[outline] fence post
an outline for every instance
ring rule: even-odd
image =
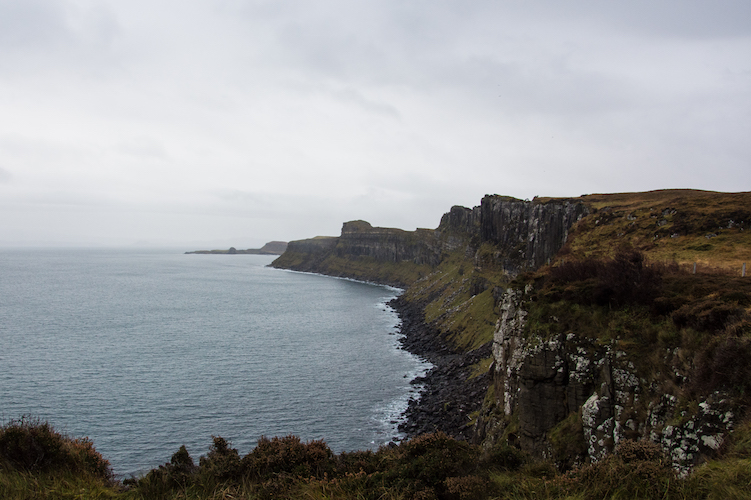
[[[746,275],[746,263],[744,262],[742,266],[742,277],[745,277]]]
[[[695,261],[693,264],[693,273],[695,276],[697,268],[697,264]]]

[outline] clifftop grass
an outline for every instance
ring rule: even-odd
[[[691,190],[663,190],[644,193],[630,193],[581,196],[581,200],[593,211],[575,226],[559,258],[605,257],[613,255],[618,247],[627,246],[642,251],[652,262],[673,262],[685,266],[692,266],[695,261],[704,270],[720,270],[739,276],[743,262],[751,263],[751,193],[721,193]]]

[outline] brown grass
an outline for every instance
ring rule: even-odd
[[[560,258],[592,256],[604,257],[611,256],[621,247],[632,247],[644,253],[650,262],[673,263],[692,269],[696,261],[698,270],[740,275],[743,262],[751,264],[751,192],[737,193],[726,193],[692,190],[661,190],[641,193],[628,193],[584,195],[579,199],[589,206],[592,212],[572,229],[569,241]]]

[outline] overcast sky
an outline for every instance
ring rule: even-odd
[[[192,248],[257,247],[265,242],[339,234],[342,222],[361,218],[381,227],[434,228],[452,205],[476,206],[485,194],[497,193],[522,198],[675,188],[751,191],[751,3],[747,0],[596,1],[382,0],[0,0],[0,245],[165,245]]]

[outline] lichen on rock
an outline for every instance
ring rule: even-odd
[[[529,329],[527,320],[531,289],[528,285],[524,290],[509,288],[503,295],[493,343],[493,378],[495,402],[506,422],[506,427],[483,422],[485,429],[496,428],[496,434],[504,433],[505,438],[533,456],[544,459],[558,456],[551,436],[557,426],[574,415],[581,423],[571,428],[581,429],[584,446],[582,456],[568,458],[569,463],[598,462],[612,452],[622,440],[647,439],[662,446],[677,472],[685,474],[705,457],[714,455],[720,448],[735,419],[731,401],[718,392],[694,407],[693,411],[679,408],[677,396],[663,392],[661,384],[647,384],[646,374],[642,378],[630,354],[618,348],[615,341],[605,343],[597,339],[584,338],[573,332],[546,338]],[[680,358],[669,352],[663,358],[669,362]],[[677,367],[665,366],[666,371],[676,371]]]

